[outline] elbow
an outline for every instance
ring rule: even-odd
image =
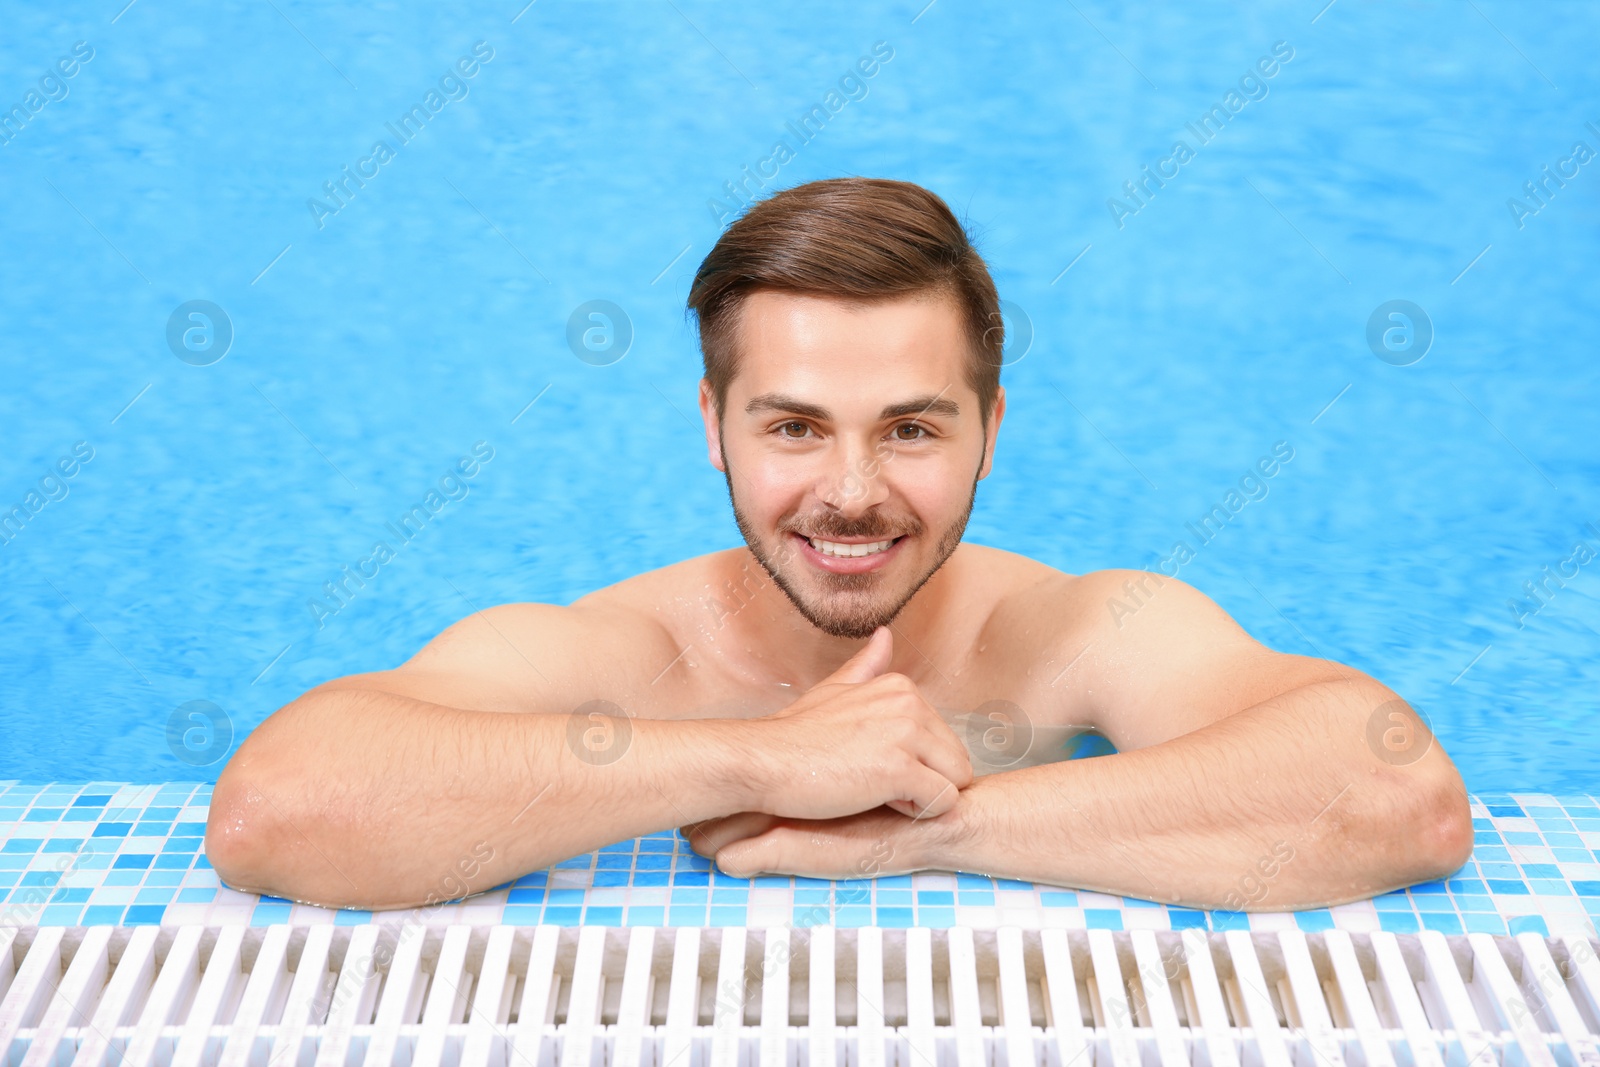
[[[269,857],[282,852],[274,843],[281,821],[267,798],[267,794],[281,791],[272,789],[246,753],[240,751],[224,769],[213,789],[204,839],[205,855],[224,886],[243,892],[276,895],[274,867]]]
[[[1475,838],[1468,798],[1458,777],[1452,774],[1453,781],[1438,789],[1418,817],[1420,836],[1420,854],[1428,859],[1428,869],[1424,877],[1434,879],[1447,878],[1461,869],[1471,858]]]

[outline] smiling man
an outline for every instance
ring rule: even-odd
[[[1197,907],[1291,909],[1339,903],[1454,872],[1471,854],[1472,827],[1460,776],[1421,720],[1391,689],[1347,665],[1265,649],[1206,596],[1177,579],[1127,569],[1072,575],[1012,553],[961,542],[979,481],[989,474],[1005,409],[998,296],[985,266],[943,199],[909,182],[843,178],[800,185],[754,205],[726,231],[699,269],[690,296],[706,365],[699,398],[710,462],[724,474],[745,546],[704,555],[598,590],[568,606],[508,603],[460,619],[399,668],[332,679],[278,710],[250,735],[217,781],[205,847],[222,880],[234,887],[334,906],[390,908],[463,896],[610,843],[676,826],[725,872],[850,877],[936,868],[1061,884]],[[1067,741],[1089,729],[1111,740],[1116,755],[1069,761]],[[1140,605],[1131,616],[1105,610],[1111,598]]]

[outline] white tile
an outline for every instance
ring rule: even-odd
[[[999,925],[997,908],[985,906],[969,906],[957,905],[954,910],[955,916],[955,924],[959,926],[967,926],[976,929],[992,929]]]
[[[1170,920],[1163,909],[1151,908],[1132,908],[1124,910],[1122,915],[1124,928],[1130,930],[1136,929],[1167,930],[1171,928]]]
[[[1252,932],[1275,931],[1290,929],[1297,929],[1298,925],[1293,914],[1285,912],[1255,912],[1249,914],[1248,921]]]

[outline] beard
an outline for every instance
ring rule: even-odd
[[[922,535],[925,526],[912,515],[899,520],[874,509],[855,519],[844,519],[829,511],[784,517],[776,526],[782,545],[776,553],[767,547],[745,513],[741,509],[733,489],[731,470],[723,451],[724,472],[735,521],[751,552],[800,614],[815,627],[832,636],[853,639],[868,638],[878,627],[888,625],[958,548],[974,506],[977,486],[976,477],[962,513],[939,535],[931,565],[901,592],[886,588],[882,571],[848,574],[813,572],[825,589],[813,598],[801,589],[797,576],[797,551],[791,547],[790,533],[833,539],[871,538],[877,540]]]

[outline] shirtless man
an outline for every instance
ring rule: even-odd
[[[724,873],[857,877],[933,868],[1060,884],[1197,907],[1279,910],[1346,902],[1456,871],[1470,856],[1473,833],[1461,777],[1421,720],[1390,688],[1347,665],[1265,649],[1206,596],[1176,578],[1128,569],[1070,575],[1019,555],[960,542],[979,481],[989,473],[1005,408],[997,295],[987,270],[943,200],[911,183],[841,178],[801,185],[756,204],[727,230],[699,269],[690,295],[707,367],[699,396],[710,463],[724,474],[746,547],[713,552],[600,589],[568,605],[501,604],[458,620],[398,668],[335,678],[279,709],[249,736],[219,778],[212,800],[205,851],[227,885],[333,907],[396,908],[478,892],[607,844],[675,826]],[[1062,743],[1083,729],[1104,734],[1118,754],[1067,761]],[[1136,612],[1107,611],[1113,597]]]

